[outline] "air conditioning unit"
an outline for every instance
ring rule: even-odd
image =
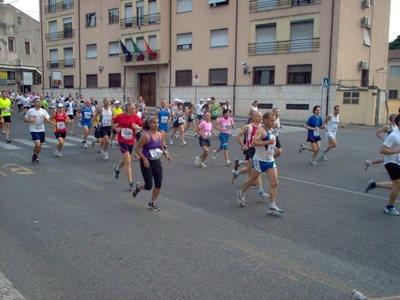
[[[365,27],[369,27],[371,26],[371,22],[369,17],[363,17],[361,20],[361,26]]]
[[[371,6],[371,0],[363,0],[362,2],[362,6],[365,10],[365,8],[370,8]]]
[[[358,64],[358,69],[361,70],[365,70],[369,69],[367,67],[367,62],[365,61],[360,61]]]

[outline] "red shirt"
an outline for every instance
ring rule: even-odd
[[[136,130],[132,128],[132,124],[136,124],[140,126],[142,126],[142,122],[141,118],[137,115],[136,114],[128,116],[125,112],[114,117],[113,120],[114,124],[118,124],[118,128],[122,128],[120,132],[118,132],[117,139],[119,143],[125,143],[129,145],[134,145],[135,141],[135,138]]]
[[[54,116],[55,123],[54,128],[54,132],[66,132],[67,130],[65,122],[66,122],[66,114],[64,111],[60,116],[57,111],[56,113],[55,111],[55,118]]]

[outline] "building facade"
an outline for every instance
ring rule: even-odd
[[[367,91],[372,82],[380,89],[385,89],[386,83],[385,76],[376,70],[387,65],[390,0],[375,1],[373,6],[369,0],[154,0],[41,0],[41,18],[43,49],[43,89],[58,92],[81,92],[85,97],[95,96],[99,101],[104,97],[117,97],[121,99],[142,95],[149,106],[155,106],[162,98],[171,99],[178,98],[194,103],[198,99],[213,96],[222,103],[229,98],[233,104],[235,114],[246,114],[253,99],[259,100],[262,108],[280,107],[284,118],[304,120],[308,117],[313,106],[320,105],[325,113],[331,110],[336,103],[337,93],[346,90]],[[357,101],[346,98],[339,104],[351,110],[357,109]]]
[[[40,26],[39,22],[9,4],[5,4],[0,0],[0,89],[8,91],[25,91],[40,90],[41,86],[41,53],[41,40]]]

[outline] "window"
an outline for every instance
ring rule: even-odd
[[[149,8],[148,13],[149,11],[149,20],[148,18],[149,24],[151,24],[157,23],[157,2],[154,0],[151,1],[149,0],[148,6]]]
[[[63,9],[71,9],[73,6],[72,0],[63,0]]]
[[[15,39],[13,38],[8,38],[8,51],[11,52],[15,52]]]
[[[64,38],[71,38],[73,37],[72,22],[72,18],[66,18],[64,19],[63,20],[63,26],[64,34]]]
[[[71,47],[68,47],[64,48],[64,53],[65,67],[74,67],[73,50],[73,48]]]
[[[176,73],[176,81],[175,86],[192,86],[192,70],[177,70]]]
[[[97,88],[98,86],[97,74],[87,74],[86,77],[86,87],[89,88]]]
[[[192,0],[178,0],[178,5],[177,12],[180,13],[185,12],[192,11]]]
[[[271,23],[267,24],[261,24],[256,26],[256,54],[268,54],[275,53],[276,51],[276,23]]]
[[[109,24],[114,24],[119,23],[119,10],[117,9],[110,9],[109,12]]]
[[[192,33],[186,33],[184,34],[178,34],[177,37],[177,49],[183,50],[192,49]]]
[[[97,44],[89,44],[91,45],[87,45],[87,53],[86,58],[97,58]]]
[[[22,24],[22,20],[21,17],[18,16],[17,19],[17,24],[21,25]]]
[[[96,27],[96,14],[94,13],[88,13],[90,14],[86,14],[86,27]]]
[[[390,76],[400,76],[400,66],[391,66],[390,69]]]
[[[313,50],[313,28],[314,24],[313,20],[303,20],[301,21],[292,21],[290,25],[290,52],[305,52]]]
[[[258,67],[254,68],[254,75],[253,84],[256,85],[269,85],[274,84],[274,78],[275,68],[273,67]]]
[[[109,42],[109,56],[119,55],[119,43],[118,41],[116,42]]]
[[[371,46],[370,37],[370,28],[366,27],[364,27],[364,35],[363,37],[364,45],[369,46]]]
[[[291,65],[293,66],[288,66],[287,83],[288,84],[311,84],[312,66],[310,65]]]
[[[58,57],[58,50],[56,49],[51,49],[49,53],[50,53],[50,68],[58,68],[58,62],[59,64]]]
[[[73,83],[74,79],[73,75],[68,75],[64,76],[64,88],[74,88],[74,84]]]
[[[133,20],[133,16],[132,3],[126,3],[125,6],[125,27],[132,27]]]
[[[314,4],[315,2],[315,0],[292,0],[292,4],[293,6],[302,5]]]
[[[30,53],[31,55],[31,43],[26,41],[25,44],[25,53],[29,55]]]
[[[228,69],[224,68],[226,69],[210,69],[209,72],[209,85],[227,85],[227,73]]]
[[[258,0],[257,3],[257,11],[261,11],[272,10],[277,9],[278,5],[278,0]]]
[[[210,5],[213,7],[221,5],[229,4],[229,0],[209,0],[208,3]]]
[[[228,46],[228,29],[220,29],[218,30],[211,30],[211,38],[210,47],[221,47]]]
[[[389,90],[389,94],[388,98],[391,99],[398,99],[398,90]]]
[[[57,10],[56,1],[57,0],[50,0],[48,1],[49,5],[49,12],[55,12]]]
[[[139,1],[137,2],[136,2],[137,20],[137,26],[145,25],[144,24],[144,1]]]
[[[12,71],[7,71],[7,80],[16,80],[16,72]]]
[[[343,104],[359,104],[359,96],[360,96],[359,92],[343,92]]]
[[[49,41],[54,41],[58,39],[58,32],[57,21],[50,21],[49,24]]]
[[[369,71],[368,69],[366,70],[362,70],[361,73],[361,86],[364,87],[368,87],[369,85]]]
[[[121,74],[119,73],[115,73],[113,74],[109,74],[108,79],[109,83],[109,88],[116,88],[121,87]]]

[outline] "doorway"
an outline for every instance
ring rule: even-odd
[[[156,73],[139,73],[139,78],[140,94],[145,102],[146,106],[153,107],[157,106],[156,105]]]

